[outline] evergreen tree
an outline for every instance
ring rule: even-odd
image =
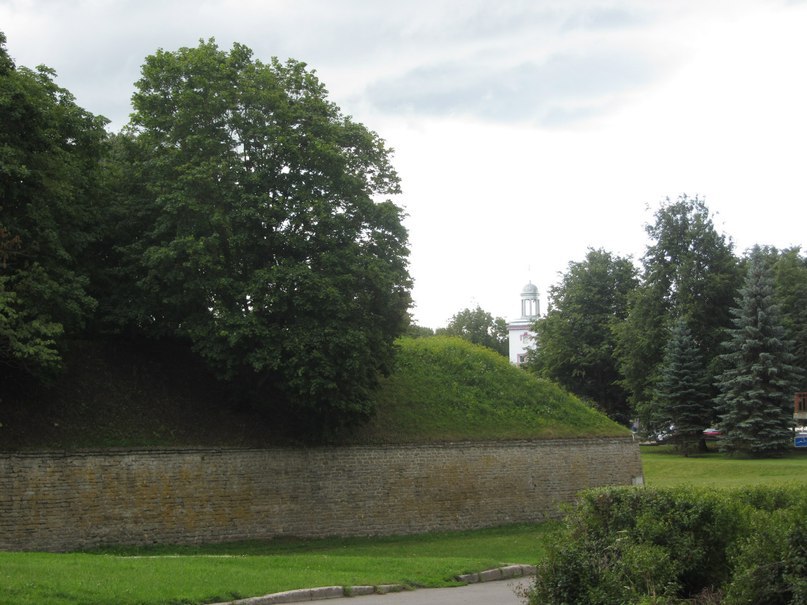
[[[704,448],[703,430],[710,420],[710,388],[703,358],[684,319],[679,319],[673,326],[670,338],[665,349],[665,353],[656,387],[656,407],[660,422],[667,426],[674,425],[678,447],[682,453],[687,454],[697,446]]]
[[[738,307],[732,309],[734,327],[724,345],[728,352],[720,357],[724,369],[717,382],[720,393],[717,399],[721,414],[721,427],[724,433],[721,449],[732,452],[767,455],[782,451],[789,446],[792,435],[792,399],[800,372],[792,364],[793,358],[774,296],[773,274],[759,247],[755,247],[751,253],[747,276],[738,301]]]

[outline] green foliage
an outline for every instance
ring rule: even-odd
[[[697,197],[691,198],[684,195],[662,206],[655,216],[655,223],[645,228],[653,243],[648,248],[643,259],[645,282],[659,287],[663,302],[679,316],[686,317],[696,341],[700,343],[708,359],[720,346],[722,328],[729,324],[729,308],[742,279],[731,241],[716,231],[705,202]]]
[[[631,297],[627,319],[617,327],[617,354],[625,388],[629,391],[631,402],[646,426],[654,421],[653,394],[670,328],[675,318],[685,316],[694,341],[700,350],[709,369],[710,385],[716,371],[712,366],[719,353],[723,330],[730,325],[729,309],[742,279],[734,253],[731,241],[716,231],[705,202],[697,197],[691,198],[684,195],[673,202],[668,200],[655,214],[655,222],[645,227],[652,241],[643,258],[642,284]]]
[[[159,51],[146,59],[133,99],[134,111],[128,132],[119,140],[109,168],[124,181],[115,186],[113,216],[126,216],[135,227],[128,235],[120,228],[108,250],[121,264],[105,281],[114,284],[116,275],[130,276],[124,288],[104,308],[115,314],[102,322],[121,330],[188,340],[199,355],[245,399],[297,420],[313,430],[363,420],[373,411],[369,396],[379,376],[392,368],[394,339],[406,329],[410,281],[407,270],[408,242],[399,207],[374,198],[399,193],[398,177],[390,164],[390,152],[378,135],[345,116],[327,99],[325,87],[302,62],[255,61],[249,49],[237,43],[226,53],[211,41],[173,52]],[[122,305],[122,295],[132,298]]]
[[[760,515],[753,521],[754,528],[751,536],[739,546],[736,561],[737,571],[723,602],[727,605],[802,605],[807,602],[807,523],[804,519],[804,509],[789,508],[784,510],[776,510],[770,515]]]
[[[352,432],[349,439],[358,443],[409,442],[413,443],[457,440],[510,439],[613,436],[628,434],[627,430],[552,383],[534,376],[510,364],[507,359],[491,350],[455,337],[436,336],[432,338],[400,339],[396,370],[384,380],[376,396],[378,411],[368,424]]]
[[[605,489],[585,493],[567,522],[567,531],[559,536],[546,561],[539,566],[535,590],[530,602],[550,605],[562,603],[589,604],[622,603],[640,603],[644,597],[654,597],[664,604],[679,596],[693,596],[716,581],[721,584],[727,573],[724,551],[729,539],[736,531],[736,519],[719,511],[717,495],[699,499],[684,491]]]
[[[731,603],[767,603],[796,604],[803,588],[804,546],[797,544],[805,526],[798,515],[807,499],[799,487],[785,488],[752,488],[734,491],[697,490],[690,488],[659,489],[609,488],[586,491],[567,519],[565,530],[557,536],[545,561],[540,564],[530,603],[545,605],[572,603],[581,605],[608,604],[705,602],[712,595],[725,593]],[[781,600],[770,600],[763,597],[771,592],[779,595]]]
[[[660,370],[660,377],[656,385],[656,417],[661,424],[675,427],[675,435],[677,446],[684,454],[688,454],[698,445],[705,447],[703,440],[703,431],[710,421],[709,386],[701,354],[694,341],[685,321],[681,319],[673,325],[672,334],[665,351],[665,355]]]
[[[773,269],[774,273],[776,302],[780,306],[782,322],[789,337],[793,342],[792,352],[794,356],[793,365],[807,372],[807,302],[807,257],[802,256],[799,248],[791,248],[774,254],[774,260]]]
[[[447,326],[436,330],[436,335],[460,337],[468,341],[491,349],[503,355],[508,357],[509,335],[506,321],[500,317],[495,318],[478,305],[474,309],[466,308],[452,316]]]
[[[414,324],[410,324],[405,333],[405,336],[412,338],[417,338],[434,336],[435,334],[434,330],[430,328]]]
[[[746,280],[741,292],[737,307],[732,309],[734,325],[725,344],[727,352],[720,358],[725,368],[719,379],[721,415],[720,425],[724,432],[720,448],[726,451],[767,456],[789,448],[792,438],[792,398],[800,374],[792,363],[793,358],[774,298],[773,274],[760,249],[756,247],[751,253]]]
[[[627,296],[636,286],[636,271],[629,259],[615,257],[603,250],[589,250],[583,262],[571,262],[560,283],[550,288],[550,303],[547,315],[537,321],[534,328],[540,345],[528,353],[529,367],[540,376],[554,381],[578,396],[593,402],[612,419],[628,425],[630,416],[626,393],[619,383],[620,377],[614,354],[616,343],[613,327],[627,316]]]
[[[166,326],[159,332],[162,321],[145,302],[141,286],[149,270],[142,261],[148,245],[144,235],[157,220],[159,210],[151,203],[142,167],[145,153],[134,134],[127,131],[109,136],[101,165],[100,186],[105,202],[99,213],[100,230],[87,255],[87,270],[90,275],[89,291],[97,301],[97,308],[87,333],[95,337],[121,333],[138,336],[148,329],[149,335],[157,336],[171,335]]]
[[[184,344],[146,339],[134,341],[113,338],[72,343],[65,357],[65,372],[47,386],[28,385],[14,391],[4,388],[0,417],[0,447],[11,450],[54,447],[70,450],[81,448],[157,446],[215,446],[256,447],[298,445],[307,438],[290,419],[247,406],[227,406],[228,390]],[[346,428],[321,437],[336,443],[355,444],[380,443],[425,443],[448,440],[466,441],[566,437],[627,436],[629,432],[548,381],[540,380],[512,365],[498,353],[456,338],[435,337],[400,340],[396,367],[373,394],[375,412],[366,426]]]
[[[0,33],[0,367],[42,378],[49,377],[60,368],[63,337],[81,330],[96,303],[87,292],[88,279],[81,265],[82,255],[93,238],[96,225],[96,182],[102,145],[105,135],[103,118],[93,116],[76,105],[71,94],[53,83],[54,72],[44,67],[33,70],[16,66],[5,49],[5,36]]]
[[[663,426],[654,418],[655,412],[652,402],[657,371],[662,357],[666,334],[663,327],[667,310],[662,299],[651,285],[643,282],[630,294],[628,302],[628,314],[624,321],[614,325],[614,332],[616,339],[615,355],[621,378],[620,383],[627,392],[632,411],[639,417],[644,428],[651,431]]]

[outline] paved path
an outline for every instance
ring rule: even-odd
[[[460,587],[429,589],[421,589],[383,595],[372,595],[347,598],[307,601],[312,604],[349,605],[525,605],[525,599],[518,596],[515,591],[520,587],[527,587],[533,578],[529,577],[522,577],[517,579],[478,583]]]

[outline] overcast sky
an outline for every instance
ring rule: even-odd
[[[478,304],[498,317],[513,318],[520,312],[519,293],[528,280],[538,285],[544,310],[547,290],[571,261],[581,261],[590,246],[639,259],[648,241],[643,228],[663,199],[685,194],[704,197],[720,230],[733,238],[739,253],[756,243],[780,246],[802,245],[807,231],[807,1],[765,0],[326,0],[0,0],[0,30],[8,36],[7,49],[18,65],[52,67],[83,108],[111,119],[110,130],[117,130],[128,120],[131,94],[144,58],[158,49],[175,50],[213,36],[223,49],[238,41],[252,48],[257,58],[299,59],[314,69],[342,110],[378,133],[396,150],[393,161],[402,179],[403,193],[396,201],[408,212],[416,319],[422,326],[441,327],[456,311]]]

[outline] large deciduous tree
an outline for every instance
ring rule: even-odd
[[[236,43],[228,53],[211,41],[173,52],[159,51],[146,59],[133,99],[134,113],[119,152],[133,167],[117,166],[118,172],[145,185],[130,184],[118,189],[124,214],[142,225],[143,233],[113,248],[121,257],[125,272],[136,277],[134,302],[111,323],[152,334],[185,338],[222,378],[241,388],[249,398],[316,424],[354,422],[372,412],[369,395],[380,373],[391,370],[394,339],[406,328],[410,303],[407,237],[400,208],[382,197],[399,193],[399,180],[390,163],[390,151],[378,135],[343,115],[328,98],[324,86],[302,62],[257,61],[247,47]]]
[[[626,320],[617,327],[617,354],[624,385],[629,392],[631,404],[645,423],[653,417],[655,385],[674,318],[685,317],[693,339],[707,365],[711,383],[716,372],[714,362],[720,353],[723,330],[730,325],[729,310],[742,280],[742,275],[730,240],[716,230],[705,201],[681,195],[677,200],[664,203],[656,213],[654,223],[645,226],[651,241],[642,260],[643,266],[642,283],[632,295]]]
[[[792,363],[793,357],[775,298],[773,273],[761,250],[757,247],[751,252],[746,279],[736,306],[732,310],[734,326],[724,344],[727,352],[720,358],[724,369],[718,379],[720,415],[720,425],[724,433],[720,449],[731,452],[765,455],[781,452],[791,444],[793,420],[792,401],[802,375]]]
[[[447,326],[436,331],[437,335],[457,336],[473,343],[487,347],[503,355],[508,356],[509,339],[507,325],[505,320],[500,317],[493,317],[491,313],[487,312],[478,305],[473,309],[466,308],[452,316]]]
[[[55,84],[53,71],[42,66],[34,70],[16,66],[6,51],[4,35],[0,33],[0,367],[42,378],[49,376],[60,367],[64,337],[79,332],[93,310],[95,302],[87,292],[88,281],[80,260],[94,236],[97,212],[96,182],[105,132],[103,118],[94,116],[77,106],[72,95]]]
[[[626,317],[628,296],[637,285],[636,269],[630,259],[615,256],[606,251],[589,249],[583,261],[570,263],[559,284],[552,286],[549,291],[549,302],[547,315],[536,322],[535,329],[538,346],[529,352],[529,366],[542,376],[555,381],[577,395],[594,403],[613,419],[628,424],[630,416],[626,392],[622,387],[614,353],[616,342],[612,327]]]

